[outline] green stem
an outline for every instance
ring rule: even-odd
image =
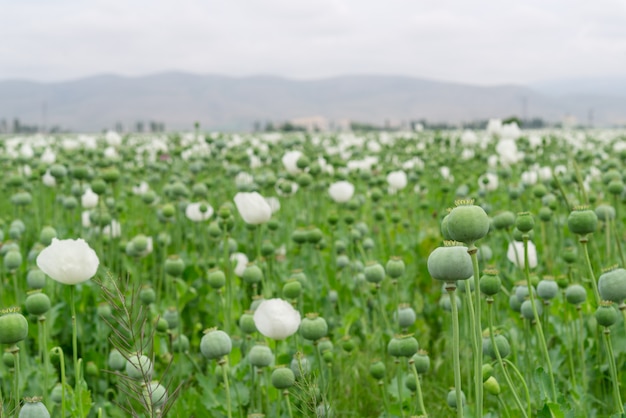
[[[44,365],[43,382],[43,396],[44,404],[47,404],[49,384],[48,379],[48,373],[50,365],[49,360],[49,352],[47,348],[47,342],[46,319],[44,315],[39,318],[41,337],[41,347]]]
[[[591,263],[588,250],[588,238],[585,236],[581,236],[579,241],[582,245],[584,251],[585,257],[585,262],[587,266],[590,280],[592,284],[593,289],[596,302],[596,306],[599,306],[601,300],[598,289],[597,284]]]
[[[457,418],[463,418],[463,408],[461,386],[460,357],[459,359],[459,334],[458,311],[455,293],[456,283],[452,282],[446,282],[446,290],[449,294],[451,306],[453,339],[452,341],[453,345],[453,364],[455,388]]]
[[[577,340],[578,340],[580,359],[580,365],[582,377],[582,389],[583,393],[586,393],[587,384],[586,369],[586,365],[584,343],[584,325],[582,311],[580,305],[577,305],[576,308],[578,313],[578,317],[579,329]]]
[[[17,417],[20,409],[20,398],[19,387],[20,389],[19,380],[20,370],[19,357],[19,353],[20,349],[17,345],[13,345],[10,350],[14,357],[14,371],[15,375],[14,384],[15,408],[14,407],[15,415]]]
[[[473,328],[474,332],[474,376],[475,384],[476,406],[476,418],[482,418],[483,412],[483,398],[482,367],[483,362],[482,353],[482,335],[481,312],[481,294],[479,288],[479,269],[477,255],[478,250],[473,243],[468,248],[468,252],[471,257],[473,269],[475,288],[474,295],[475,299],[473,320],[474,324]],[[469,282],[466,286],[469,286]]]
[[[419,375],[417,371],[413,360],[409,360],[411,367],[416,383],[416,392],[419,410],[418,413],[420,415],[427,416],[426,408],[425,407],[423,397]]]
[[[77,399],[80,417],[84,417],[83,408],[81,398],[81,378],[80,367],[78,361],[77,338],[77,321],[75,305],[75,285],[70,286],[70,291],[72,330],[72,337],[73,357],[75,378],[75,382],[74,399]]]
[[[59,364],[61,375],[62,397],[61,403],[62,415],[63,418],[67,417],[66,416],[66,409],[65,405],[66,393],[66,380],[65,369],[64,354],[61,348],[57,346],[52,350],[59,355],[59,359],[60,365]]]
[[[533,317],[536,324],[536,328],[541,351],[542,351],[547,368],[550,381],[552,398],[551,399],[552,402],[556,402],[557,396],[555,383],[552,366],[544,335],[541,321],[538,315],[533,289],[530,279],[530,271],[528,253],[528,235],[524,234],[523,238],[524,248],[524,262],[525,268],[524,268],[529,295],[533,312]]]
[[[283,397],[284,395],[285,399],[287,406],[288,414],[289,418],[293,418],[293,414],[288,390],[285,390],[283,393]]]
[[[383,400],[383,404],[385,413],[385,417],[389,417],[390,415],[389,407],[388,402],[387,395],[384,382],[381,380],[377,382],[380,389],[382,398]]]
[[[402,368],[399,364],[399,362],[397,359],[395,360],[397,367],[397,374],[396,378],[398,394],[398,403],[400,410],[401,417],[404,417],[403,399],[402,394]]]
[[[517,405],[524,417],[528,418],[530,415],[525,412],[524,407],[507,370],[505,366],[497,345],[495,339],[495,333],[493,325],[493,301],[492,297],[487,299],[488,315],[488,325],[491,344],[493,348],[496,355],[496,358],[503,372],[506,381],[513,395],[515,401]]]
[[[606,326],[603,333],[605,345],[607,350],[609,365],[614,392],[614,400],[616,404],[620,416],[623,416],[625,412],[621,398],[619,386],[618,374],[615,362],[615,359],[611,341],[610,333],[610,329]]]
[[[514,364],[507,359],[503,359],[504,364],[508,367],[512,369],[517,377],[520,381],[524,390],[526,396],[527,402],[528,414],[527,416],[531,417],[532,415],[531,403],[531,399],[528,387],[525,380],[520,372]]]
[[[227,360],[228,359],[224,358],[220,360],[220,364],[226,393],[227,413],[228,418],[232,418],[231,399],[229,381],[227,370]]]

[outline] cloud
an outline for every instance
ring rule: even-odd
[[[158,1],[138,0],[130,2],[119,0],[81,2],[76,0],[26,0],[22,2],[0,0],[5,15],[0,30],[0,38],[10,41],[0,43],[0,79],[25,78],[45,81],[67,79],[108,72],[126,75],[139,75],[175,69],[200,73],[218,73],[230,75],[274,74],[297,78],[317,78],[343,74],[368,73],[397,74],[484,84],[521,83],[559,77],[616,75],[626,72],[626,8],[622,2],[614,0],[582,1],[533,1],[521,2],[443,0],[438,2],[402,0],[377,1],[373,0],[242,0],[230,2],[208,2],[200,0]]]

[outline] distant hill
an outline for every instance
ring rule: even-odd
[[[127,129],[132,129],[137,121],[165,123],[166,129],[190,129],[197,120],[204,128],[219,130],[250,130],[255,122],[282,121],[319,115],[330,120],[349,120],[380,125],[388,121],[397,122],[424,119],[429,121],[458,123],[495,117],[523,116],[524,109],[528,118],[539,117],[555,123],[570,115],[585,124],[591,108],[595,126],[626,125],[626,96],[582,93],[575,95],[548,95],[525,86],[509,85],[485,87],[398,76],[345,76],[316,80],[295,80],[269,76],[259,76],[238,78],[216,75],[205,75],[171,72],[138,77],[102,75],[71,81],[48,83],[14,80],[0,81],[0,118],[10,123],[15,117],[29,124],[41,124],[45,116],[47,126],[57,125],[76,131],[90,132],[113,128],[120,122]]]

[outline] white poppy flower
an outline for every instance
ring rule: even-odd
[[[276,298],[272,299],[264,300],[257,308],[254,313],[253,317],[257,330],[265,336],[277,340],[282,340],[292,335],[298,330],[301,320],[301,316],[299,312],[293,308],[291,304],[284,300]]]
[[[98,205],[98,201],[99,197],[96,193],[93,192],[91,188],[87,188],[83,195],[81,197],[81,203],[84,209],[90,209],[94,208]]]
[[[71,285],[81,283],[90,279],[96,274],[99,264],[99,258],[93,249],[82,239],[71,239],[61,240],[53,238],[51,244],[40,252],[36,260],[37,266],[52,279],[60,283]]]
[[[186,206],[185,214],[187,218],[194,222],[200,222],[209,219],[213,215],[214,211],[213,207],[206,203],[191,203]]]
[[[387,175],[387,181],[393,189],[400,190],[406,187],[408,181],[406,173],[400,170],[391,172]]]
[[[238,211],[245,222],[249,224],[256,225],[268,222],[272,214],[272,209],[263,196],[262,196],[257,192],[240,192],[235,195],[234,200]]]
[[[346,202],[350,200],[354,194],[354,185],[347,181],[339,181],[330,185],[328,191],[331,197],[334,201],[338,203],[342,203]]]
[[[302,156],[302,152],[297,150],[289,151],[284,154],[282,158],[282,161],[285,168],[290,174],[296,174],[300,172],[300,170],[297,166],[298,159]]]
[[[524,269],[526,265],[525,261],[524,252],[524,246],[523,242],[518,241],[514,241],[509,244],[507,252],[507,257],[513,264],[519,268]],[[528,264],[531,269],[536,267],[538,262],[537,258],[537,254],[536,247],[532,241],[528,241]]]

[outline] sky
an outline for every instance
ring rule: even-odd
[[[526,84],[548,80],[626,75],[626,0],[528,0],[524,1],[490,0],[183,0],[0,0],[0,80],[23,79],[38,81],[64,81],[103,73],[136,76],[174,70],[203,74],[219,74],[232,76],[273,75],[297,79],[316,79],[349,74],[371,74],[400,75],[481,85]]]

